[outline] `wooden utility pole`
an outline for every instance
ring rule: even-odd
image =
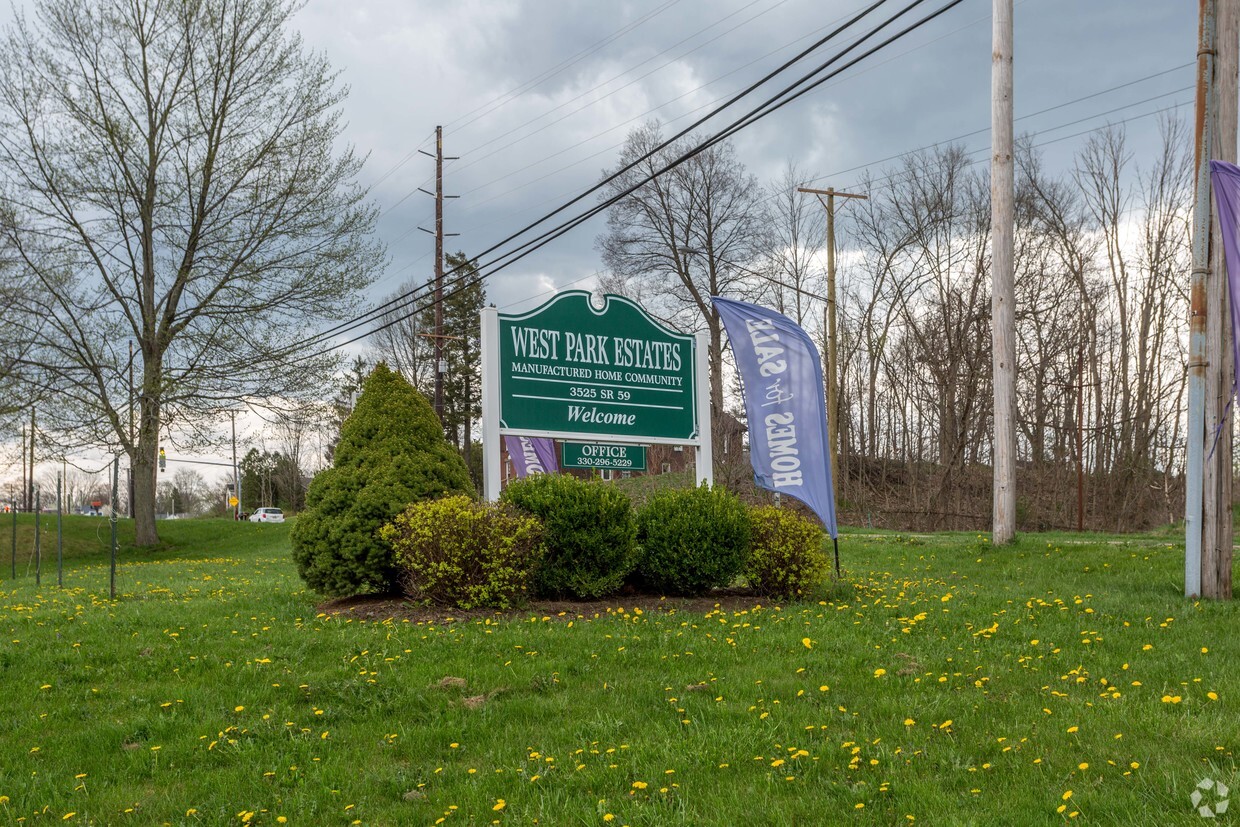
[[[1199,21],[1198,69],[1195,118],[1195,199],[1193,215],[1192,266],[1189,289],[1190,315],[1188,370],[1188,405],[1186,442],[1185,567],[1185,596],[1195,600],[1201,595],[1202,571],[1205,423],[1207,340],[1207,277],[1209,270],[1209,241],[1211,222],[1210,176],[1208,162],[1213,151],[1212,141],[1214,121],[1210,114],[1215,105],[1213,89],[1216,21],[1214,0],[1200,0]]]
[[[835,235],[835,197],[867,200],[869,195],[841,192],[837,192],[833,188],[817,189],[798,187],[797,192],[814,194],[826,209],[827,259],[827,295],[824,307],[824,322],[826,359],[826,390],[828,418],[828,440],[833,474],[839,467],[838,424],[839,414],[838,391],[837,350]],[[840,485],[840,478],[835,481]]]
[[[1234,365],[1226,264],[1219,222],[1214,219],[1211,223],[1210,269],[1207,275],[1205,432],[1207,456],[1204,464],[1202,541],[1201,550],[1201,597],[1215,599],[1230,599],[1232,595],[1231,579],[1233,534],[1232,515],[1232,417],[1225,413],[1233,392]],[[1237,158],[1237,109],[1240,38],[1240,16],[1236,0],[1217,3],[1214,72],[1214,99],[1210,108],[1212,143],[1210,158],[1235,163]]]
[[[443,375],[446,369],[442,346],[443,324],[444,233],[443,228],[443,201],[445,197],[451,198],[460,196],[444,196],[443,191],[443,160],[456,160],[457,156],[444,157],[443,153],[442,126],[436,126],[436,151],[433,156],[422,150],[418,151],[435,159],[436,165],[436,188],[433,194],[421,188],[419,190],[435,198],[435,271],[434,304],[435,308],[434,357],[435,378],[434,382],[433,407],[442,424],[444,403],[443,396]],[[455,233],[447,235],[459,235]]]
[[[992,353],[994,399],[993,494],[992,541],[996,546],[1013,541],[1015,534],[1016,491],[1015,486],[1015,407],[1014,232],[1013,85],[1013,0],[993,0],[992,131],[991,202],[992,216]]]

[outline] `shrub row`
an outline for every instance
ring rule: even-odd
[[[529,596],[556,599],[595,599],[613,594],[626,584],[643,592],[694,597],[728,585],[744,573],[752,587],[763,594],[785,598],[803,595],[819,583],[827,569],[820,528],[794,513],[768,506],[749,509],[725,489],[704,487],[660,492],[635,513],[628,498],[612,486],[561,475],[537,475],[510,484],[496,505],[480,504],[461,496],[414,504],[381,532],[403,573],[401,583],[410,596],[467,609],[482,607],[509,608]]]

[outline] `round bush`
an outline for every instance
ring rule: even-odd
[[[455,493],[472,494],[474,490],[462,458],[445,438],[430,403],[402,377],[380,362],[367,379],[354,409],[342,426],[340,440],[334,454],[334,466],[316,475],[307,491],[307,504],[290,532],[293,555],[300,574],[309,587],[330,597],[394,589],[398,586],[392,548],[378,537],[378,530],[413,502]]]
[[[652,496],[638,514],[638,540],[640,548],[637,579],[640,586],[659,593],[691,596],[702,595],[711,589],[728,585],[742,572],[748,559],[750,543],[750,525],[746,508],[735,496],[721,488],[711,488],[704,486],[695,489],[665,490]]]
[[[751,509],[750,518],[752,527],[750,560],[745,572],[750,584],[759,593],[782,598],[796,598],[808,593],[822,581],[829,564],[822,547],[823,532],[817,524],[791,511],[771,506],[763,506]]]
[[[546,552],[534,573],[533,593],[546,598],[594,599],[616,592],[636,564],[636,527],[630,501],[625,494],[604,483],[584,481],[571,476],[558,474],[536,474],[509,484],[500,499],[538,517],[543,523]]]
[[[464,495],[414,504],[379,531],[382,538],[393,547],[403,589],[409,597],[467,610],[478,608],[508,609],[524,601],[527,595],[529,580],[542,550],[542,528],[538,519],[508,506],[477,503]]]

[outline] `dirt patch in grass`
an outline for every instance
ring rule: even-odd
[[[593,618],[622,611],[665,612],[705,614],[717,608],[727,611],[745,611],[759,606],[778,605],[779,601],[762,596],[745,589],[724,589],[699,598],[664,597],[636,594],[622,595],[604,600],[584,601],[534,601],[522,608],[505,611],[487,610],[468,611],[438,606],[426,606],[395,594],[375,594],[354,596],[329,600],[316,607],[317,612],[328,614],[342,614],[367,620],[394,620],[424,623],[446,623],[470,621],[483,618],[502,619],[528,618],[532,616],[558,618],[566,620]]]

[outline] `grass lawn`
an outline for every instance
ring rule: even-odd
[[[54,540],[46,541],[42,588],[27,568],[28,534],[19,538],[19,578],[9,579],[9,526],[0,527],[0,824],[489,824],[598,825],[1052,824],[1063,822],[1127,825],[1240,823],[1240,802],[1213,822],[1203,822],[1189,800],[1198,781],[1214,778],[1240,793],[1240,607],[1181,599],[1182,550],[1177,539],[1025,535],[1013,549],[995,550],[974,535],[844,537],[840,546],[847,576],[818,602],[720,609],[709,613],[635,611],[632,605],[586,615],[526,613],[452,622],[374,621],[318,615],[288,556],[287,527],[212,521],[161,522],[164,549],[122,553],[117,602],[107,600],[106,521],[69,517],[64,589],[56,587]]]

